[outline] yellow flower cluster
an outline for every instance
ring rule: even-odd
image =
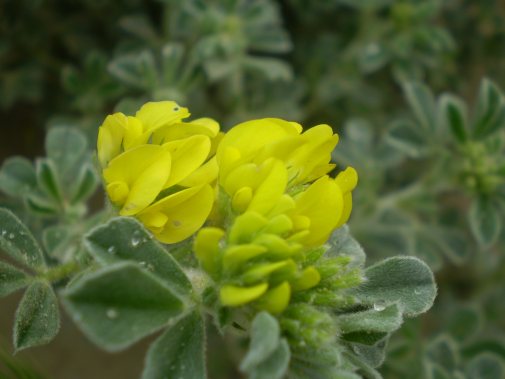
[[[98,131],[98,156],[108,196],[121,215],[137,217],[162,243],[180,242],[197,232],[193,249],[203,268],[218,284],[221,305],[238,306],[247,304],[275,313],[280,313],[287,307],[293,293],[317,287],[322,275],[315,266],[306,264],[306,255],[326,242],[332,231],[347,222],[352,208],[352,191],[357,183],[357,173],[349,167],[334,179],[327,175],[336,166],[330,163],[331,153],[339,141],[329,125],[318,125],[304,132],[299,124],[272,118],[249,121],[238,125],[225,134],[220,133],[218,122],[207,118],[183,122],[190,115],[187,109],[169,101],[145,104],[133,117],[118,113],[108,116]],[[207,219],[213,225],[201,228]]]
[[[122,113],[116,113],[108,116],[99,128],[97,146],[98,156],[107,193],[112,203],[119,208],[120,215],[137,217],[150,229],[159,240],[165,243],[174,243],[186,239],[202,226],[211,211],[214,200],[214,190],[211,184],[216,179],[217,171],[215,153],[218,142],[222,135],[219,131],[219,124],[211,119],[203,118],[188,122],[181,121],[190,115],[187,109],[171,101],[146,103],[134,116],[127,116]]]
[[[328,125],[318,125],[302,133],[302,128],[299,124],[278,119],[263,119],[246,122],[234,127],[225,135],[219,145],[216,155],[219,171],[218,180],[220,196],[229,200],[231,220],[224,222],[230,225],[229,230],[213,227],[207,227],[200,230],[195,241],[195,251],[203,267],[217,282],[222,283],[220,290],[221,304],[229,306],[238,306],[253,302],[255,307],[274,313],[281,313],[289,303],[292,292],[311,289],[319,283],[321,276],[315,266],[304,266],[306,252],[325,243],[333,230],[348,221],[352,206],[352,191],[357,183],[357,175],[354,169],[348,168],[333,179],[326,174],[335,167],[329,163],[332,151],[338,142],[338,137]]]

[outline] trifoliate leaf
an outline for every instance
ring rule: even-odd
[[[129,262],[120,262],[83,276],[64,291],[64,304],[75,322],[91,340],[99,346],[109,351],[117,351],[125,348],[147,335],[158,330],[183,311],[184,305],[180,298],[173,293],[158,277],[142,269],[136,264]]]

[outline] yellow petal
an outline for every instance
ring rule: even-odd
[[[344,192],[352,191],[357,185],[358,181],[358,175],[355,169],[351,167],[347,167],[344,171],[340,172],[335,179],[336,182],[342,190]]]
[[[152,203],[161,191],[165,183],[169,178],[171,162],[171,154],[168,152],[163,152],[159,155],[158,159],[149,166],[140,174],[131,187],[129,194],[122,209],[119,214],[125,216],[134,215]]]
[[[257,285],[249,287],[242,287],[231,285],[226,285],[221,288],[220,293],[220,300],[222,305],[227,306],[238,306],[246,304],[258,298],[265,293],[268,288],[268,283],[262,283]]]
[[[179,122],[183,119],[189,117],[190,114],[187,108],[182,107],[172,101],[161,101],[159,102],[149,102],[143,105],[136,114],[136,117],[143,123],[144,131],[153,131],[159,128],[172,123]]]
[[[330,234],[336,226],[342,215],[343,207],[343,195],[341,189],[335,182],[326,175],[313,183],[295,199],[296,203],[296,214],[310,218],[309,236],[303,242],[308,246],[313,246],[325,243]]]
[[[279,314],[283,312],[289,304],[291,293],[291,288],[288,282],[284,281],[279,285],[267,291],[256,303],[256,307],[260,309],[268,312],[274,314]]]
[[[105,167],[107,163],[120,153],[123,141],[125,129],[125,125],[128,123],[127,118],[123,113],[115,113],[115,114],[107,116],[103,123],[100,127],[98,132],[97,147],[99,160],[102,166]]]
[[[236,192],[232,199],[232,207],[235,212],[240,213],[244,212],[246,210],[250,203],[253,196],[253,192],[251,188],[252,187],[243,187],[237,191]]]
[[[260,175],[260,168],[258,165],[251,163],[245,163],[247,164],[242,164],[230,171],[226,178],[223,182],[223,189],[232,197],[240,188],[245,187],[249,187],[253,189],[257,188],[261,179]]]
[[[161,146],[151,145],[141,145],[119,155],[109,162],[109,164],[107,168],[103,170],[104,179],[109,183],[115,181],[123,181],[130,186],[135,182],[145,169],[158,160],[161,156],[165,154]],[[169,166],[167,170],[171,170]]]
[[[230,247],[225,250],[223,257],[223,268],[228,271],[232,271],[239,267],[242,264],[253,258],[257,257],[261,255],[268,250],[263,246],[252,244],[243,244],[241,245],[235,245]]]
[[[187,177],[183,179],[178,184],[185,187],[191,187],[200,185],[205,184],[209,184],[215,181],[218,175],[219,167],[218,169],[216,158],[214,157],[208,161],[198,168],[192,173]]]
[[[203,135],[213,139],[219,131],[219,124],[213,120],[209,119],[199,119],[201,120],[211,120],[207,122],[203,121],[201,125],[196,122],[197,120],[188,123],[185,122],[169,124],[155,130],[152,136],[154,144],[162,144],[168,142],[187,138],[196,135]]]
[[[270,219],[268,223],[264,229],[264,232],[271,233],[279,235],[283,235],[289,232],[293,229],[293,222],[288,216],[284,214],[280,214]]]
[[[257,212],[262,214],[266,214],[273,209],[276,204],[284,193],[287,183],[287,173],[286,169],[281,161],[272,159],[271,164],[266,164],[265,172],[267,171],[266,177],[262,181],[254,192],[253,197],[247,209],[251,211]]]
[[[268,250],[268,255],[277,259],[282,258],[291,257],[299,253],[302,247],[300,244],[287,242],[284,238],[274,234],[264,233],[260,233],[253,241],[253,243],[266,247]]]
[[[341,217],[337,223],[336,227],[338,228],[344,224],[348,221],[352,211],[352,192],[348,192],[343,195],[343,203],[344,203]]]
[[[293,291],[300,291],[309,289],[315,286],[320,282],[321,278],[319,271],[313,266],[308,266],[302,273],[300,277],[292,281],[291,280],[291,284]]]
[[[214,191],[210,185],[206,185],[199,187],[186,189],[171,195],[158,201],[137,215],[141,222],[153,212],[163,212],[167,217],[167,221],[162,230],[152,230],[157,239],[164,243],[174,243],[179,242],[187,238],[200,229],[206,220],[211,210],[214,200]]]
[[[255,236],[258,231],[267,224],[266,218],[259,214],[255,212],[250,212],[248,211],[243,214],[235,218],[234,222],[230,229],[229,237],[229,241],[231,244],[246,243],[250,242]]]
[[[219,242],[223,237],[225,233],[222,229],[211,227],[207,227],[200,230],[195,238],[194,247],[195,254],[199,260],[202,266],[209,274],[214,275],[218,272]]]
[[[219,166],[222,163],[226,149],[231,147],[238,150],[241,156],[249,158],[253,158],[256,152],[263,148],[265,145],[292,135],[296,135],[300,133],[300,129],[296,126],[297,124],[278,119],[260,119],[245,122],[237,125],[227,132],[220,144],[216,153]]]
[[[129,191],[128,185],[124,182],[120,181],[115,181],[110,183],[106,186],[106,190],[112,202],[117,205],[123,205],[128,195]]]
[[[127,123],[123,125],[125,129],[124,133],[123,146],[125,150],[128,150],[139,145],[147,143],[149,136],[148,134],[144,133],[142,124],[140,120],[131,116],[127,116]]]
[[[255,265],[254,267],[246,271],[241,277],[244,282],[248,284],[256,282],[262,280],[267,280],[269,275],[288,266],[293,266],[294,262],[290,260],[284,260],[284,261],[269,263],[264,263]]]
[[[163,145],[163,148],[170,152],[172,156],[172,167],[170,176],[165,185],[166,188],[178,183],[191,174],[205,162],[210,150],[210,141],[208,137],[201,135],[196,135],[185,139],[169,142]]]

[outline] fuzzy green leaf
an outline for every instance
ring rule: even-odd
[[[22,264],[31,268],[38,269],[45,267],[45,264],[42,252],[38,244],[28,229],[11,211],[2,208],[0,211],[0,248],[15,260]]]
[[[351,261],[349,267],[362,267],[366,259],[366,255],[360,244],[353,238],[347,225],[343,225],[343,226],[334,231],[330,237],[328,243],[330,247],[326,253],[327,256],[337,256],[344,255],[350,257]]]
[[[426,132],[434,132],[436,128],[436,108],[434,96],[430,90],[426,85],[419,83],[411,82],[404,85],[404,92],[411,108],[417,120]]]
[[[415,158],[419,158],[426,154],[427,146],[427,133],[421,129],[416,125],[406,120],[401,120],[393,123],[386,137],[387,142],[396,149],[410,157]]]
[[[468,113],[465,103],[460,99],[454,96],[446,94],[440,97],[440,111],[445,124],[459,142],[463,142],[467,140],[468,127],[467,123]]]
[[[96,260],[105,265],[125,260],[130,261],[135,261],[143,268],[150,271],[167,284],[170,288],[175,290],[181,294],[187,294],[191,291],[192,287],[191,283],[178,264],[175,260],[159,243],[155,241],[150,233],[135,218],[119,217],[113,219],[106,224],[94,228],[85,238],[85,244],[88,250]]]
[[[477,241],[481,246],[486,247],[490,246],[498,239],[502,225],[500,211],[489,199],[481,197],[474,200],[471,206],[468,216],[471,229]]]
[[[86,164],[81,167],[79,175],[77,178],[72,190],[71,203],[75,204],[79,202],[84,201],[93,194],[97,187],[98,183],[98,178],[91,164]]]
[[[483,320],[483,316],[479,310],[471,306],[457,306],[452,310],[449,318],[448,331],[457,341],[462,342],[467,341],[477,334],[482,326]]]
[[[14,344],[16,352],[31,347],[45,344],[49,342],[54,338],[58,331],[60,326],[60,319],[57,298],[49,283],[43,282],[35,282],[28,288],[23,297],[16,312],[14,330]]]
[[[338,316],[337,319],[338,324],[343,333],[348,333],[361,331],[372,332],[391,332],[398,329],[401,325],[403,321],[401,308],[397,304],[393,304],[383,308],[372,309],[360,312],[345,314]]]
[[[433,274],[428,266],[420,260],[414,257],[399,256],[384,260],[368,268],[365,273],[366,281],[353,292],[364,303],[381,307],[394,303],[398,303],[401,306],[403,314],[410,317],[426,312],[433,304],[437,292]]]
[[[490,135],[505,125],[505,101],[499,88],[488,79],[484,79],[481,83],[478,99],[475,121],[473,124],[473,136],[478,139],[484,138]]]
[[[442,366],[442,367],[450,372],[454,370],[457,366],[459,364],[460,358],[457,345],[453,339],[449,335],[443,334],[431,342],[427,348],[427,355],[432,361],[436,362]]]
[[[78,168],[82,165],[83,159],[86,153],[87,145],[86,137],[78,130],[71,127],[58,126],[50,129],[46,137],[45,146],[47,155],[54,163],[57,169],[60,179],[62,179],[62,185],[69,186],[73,184],[75,178],[79,172]]]
[[[277,348],[269,357],[250,370],[248,378],[251,379],[279,379],[283,378],[288,368],[291,354],[290,353],[289,345],[285,339],[282,339]]]
[[[104,268],[84,276],[76,281],[64,291],[64,304],[75,322],[91,340],[99,346],[109,351],[117,351],[125,348],[147,335],[152,333],[161,328],[183,311],[184,305],[180,298],[173,293],[160,279],[130,262],[121,262]]]
[[[503,379],[505,376],[505,368],[504,361],[499,357],[493,354],[489,353],[484,353],[477,356],[469,362],[466,371],[468,378],[477,379]]]
[[[205,363],[205,331],[204,322],[200,313],[193,311],[169,327],[150,347],[147,355],[145,368],[141,378],[146,379],[171,378],[188,379],[204,379],[207,377]]]
[[[280,341],[280,330],[279,325],[276,319],[266,312],[260,312],[255,318],[252,323],[251,332],[251,340],[249,349],[240,366],[242,371],[248,371],[267,359],[278,348]]]
[[[36,168],[37,182],[40,189],[47,195],[58,202],[62,202],[62,193],[58,176],[57,170],[55,166],[51,160],[43,159],[39,159],[36,163]]]
[[[24,272],[6,263],[0,261],[0,297],[4,297],[17,290],[27,285],[29,281],[28,275]]]
[[[17,197],[22,196],[36,186],[36,178],[35,171],[31,162],[22,157],[13,157],[5,160],[0,171],[0,190],[10,196]]]

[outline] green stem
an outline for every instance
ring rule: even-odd
[[[59,266],[47,269],[46,271],[39,274],[39,278],[42,278],[52,282],[58,281],[65,278],[81,269],[81,267],[76,261],[72,261]]]

